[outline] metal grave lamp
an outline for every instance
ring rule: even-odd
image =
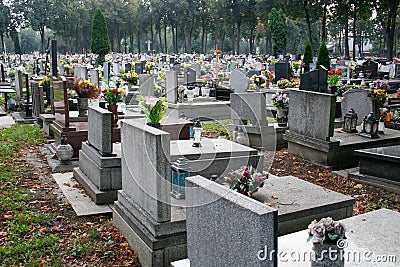
[[[201,141],[202,127],[200,122],[198,119],[195,124],[193,128],[194,133],[193,136],[194,137],[192,146],[195,147],[201,147]]]
[[[380,134],[384,134],[385,126],[385,118],[383,115],[381,116],[380,117],[378,125],[378,133]]]
[[[172,189],[171,196],[175,198],[176,199],[184,199],[185,197],[185,179],[190,176],[191,167],[188,165],[187,161],[183,158],[179,158],[171,165],[172,173]]]
[[[361,136],[368,138],[373,139],[379,138],[378,133],[378,121],[376,120],[373,112],[372,112],[368,114],[370,115],[364,117],[363,122],[363,127],[361,132],[360,135]]]
[[[343,131],[351,133],[357,133],[358,131],[356,129],[357,124],[358,116],[355,112],[353,108],[351,108],[344,116],[344,124]]]

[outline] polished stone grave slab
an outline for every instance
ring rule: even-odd
[[[360,182],[382,187],[393,192],[400,193],[400,145],[395,146],[381,147],[356,150],[354,154],[360,158],[359,170],[349,173],[349,178]]]
[[[257,192],[253,194],[253,198],[257,200],[272,206],[278,209],[278,235],[282,235],[305,229],[312,220],[329,216],[340,219],[351,217],[353,208],[354,200],[353,198],[324,188],[292,176],[279,177],[271,175],[267,180],[266,185]]]
[[[245,165],[257,166],[257,171],[262,172],[263,167],[264,155],[260,153],[255,149],[224,139],[213,139],[203,138],[201,142],[201,147],[192,147],[193,140],[172,140],[170,143],[170,147],[171,163],[182,157],[186,159],[191,168],[191,175],[201,175],[207,178],[211,178],[214,175],[220,177],[233,170],[235,170]]]
[[[400,220],[400,213],[386,209],[381,209],[360,215],[341,220],[347,229],[346,236],[347,238],[344,243],[343,257],[344,261],[342,264],[347,267],[359,266],[366,267],[386,266],[389,267],[399,266],[400,256],[400,229],[393,224]],[[312,266],[309,257],[312,251],[312,242],[306,242],[308,235],[307,229],[280,237],[278,239],[278,255],[282,255],[278,259],[278,266],[281,267],[307,267]],[[339,263],[330,266],[344,266]],[[307,259],[303,260],[305,254]],[[341,255],[336,252],[336,256]]]

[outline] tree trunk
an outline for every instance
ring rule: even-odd
[[[158,33],[158,37],[159,37],[158,39],[160,51],[164,53],[165,52],[163,46],[162,37],[161,28],[159,28]]]
[[[175,31],[175,27],[174,29],[173,25],[171,25],[172,41],[172,51],[176,53],[176,42],[175,37],[176,39]]]
[[[1,34],[1,45],[3,54],[7,53],[6,52],[5,49],[6,51],[5,47],[4,38],[4,34],[5,33]]]
[[[236,50],[237,54],[240,54],[240,44],[241,28],[241,21],[240,19],[237,23],[237,31],[236,46]]]
[[[345,57],[346,59],[350,59],[349,48],[349,31],[348,14],[348,7],[346,4],[344,10],[345,10],[344,15],[344,19],[345,23],[344,27],[344,49]]]
[[[141,51],[140,38],[140,34],[141,33],[137,32],[137,42],[138,52],[140,55]]]
[[[40,29],[41,43],[41,54],[44,54],[44,36],[45,38],[44,33],[45,35],[44,30],[44,26],[42,27],[41,25]],[[76,25],[77,27],[78,29],[78,25]]]
[[[151,24],[150,27],[151,32],[151,36],[150,51],[151,49],[150,53],[152,54],[152,52],[154,49],[154,33],[153,24]]]
[[[202,29],[201,38],[200,53],[204,54],[205,52],[205,30],[206,32],[205,27],[205,22],[203,17],[202,20]]]
[[[165,22],[164,27],[164,41],[165,53],[168,53],[167,36],[167,26]]]
[[[307,31],[308,35],[308,39],[312,49],[312,51],[314,51],[313,48],[314,48],[313,45],[311,29],[311,25],[310,18],[307,6],[308,6],[308,0],[303,0],[303,6],[305,14],[306,22]]]
[[[326,28],[327,12],[327,6],[326,3],[323,7],[324,11],[323,9],[322,27],[322,41],[325,41],[326,43]]]
[[[389,1],[390,5],[386,30],[387,34],[384,35],[387,36],[386,42],[387,44],[388,60],[392,60],[393,59],[393,55],[394,39],[396,23],[397,11],[399,4],[400,0],[391,0],[393,1]]]
[[[134,40],[133,42],[134,37],[133,32],[131,26],[129,29],[129,52],[132,53],[134,52]]]
[[[353,49],[352,47],[353,51],[353,59],[355,62],[356,58],[356,39],[357,33],[356,28],[357,16],[357,12],[356,7],[354,4],[353,17]]]

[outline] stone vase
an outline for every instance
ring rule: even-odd
[[[344,267],[344,253],[343,248],[339,248],[337,244],[336,243],[330,244],[332,243],[326,243],[322,244],[313,244],[312,250],[314,258],[313,256],[312,260],[311,265],[313,267],[333,266],[331,267]]]
[[[70,161],[74,153],[73,148],[70,144],[66,143],[66,139],[64,136],[61,138],[61,142],[56,148],[56,154],[57,158],[61,161],[62,164],[68,164]]]
[[[77,107],[78,111],[78,117],[87,117],[88,107],[88,98],[78,98],[78,103]]]
[[[161,129],[161,124],[159,123],[154,123],[148,122],[147,125],[148,125],[155,128],[160,129]]]
[[[112,112],[113,116],[113,127],[118,127],[118,105],[114,104],[109,104],[108,107],[108,111]]]
[[[277,118],[278,126],[281,127],[286,127],[287,125],[288,120],[287,115],[287,111],[286,109],[278,108],[277,111],[276,120]]]

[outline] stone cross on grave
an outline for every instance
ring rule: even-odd
[[[151,40],[148,40],[144,42],[147,43],[147,51],[151,51],[151,45],[152,41]]]
[[[214,51],[216,55],[216,69],[215,73],[217,79],[218,78],[219,68],[219,53],[222,51],[218,49],[218,43],[216,43],[216,49]]]

